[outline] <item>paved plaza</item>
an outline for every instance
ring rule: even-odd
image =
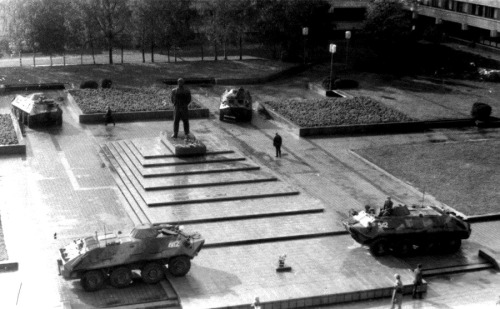
[[[500,247],[498,222],[473,223],[471,238],[463,243],[463,249],[455,255],[401,259],[393,257],[375,258],[343,232],[340,222],[351,208],[361,208],[366,204],[382,204],[387,195],[404,204],[420,203],[423,195],[418,189],[378,169],[353,153],[352,150],[374,146],[423,143],[433,140],[466,142],[478,139],[499,139],[500,132],[493,128],[479,133],[472,128],[460,131],[443,129],[424,133],[350,137],[299,138],[287,125],[256,114],[251,124],[218,122],[218,97],[205,88],[192,88],[194,96],[212,111],[211,119],[192,121],[192,129],[198,137],[222,152],[213,155],[211,163],[193,170],[171,158],[154,158],[164,150],[157,142],[161,131],[171,129],[171,121],[119,123],[115,126],[81,125],[73,108],[65,102],[63,127],[42,130],[27,130],[27,153],[26,157],[10,156],[0,158],[0,193],[5,197],[0,209],[9,258],[19,262],[19,272],[0,273],[0,308],[81,308],[119,306],[127,308],[179,306],[177,295],[183,308],[211,308],[250,304],[257,295],[264,302],[290,300],[283,308],[315,303],[296,303],[293,299],[345,293],[357,289],[390,289],[395,271],[401,273],[404,284],[411,284],[411,268],[423,261],[425,270],[447,269],[464,265],[484,267],[484,261],[478,257],[478,250],[487,247],[498,252]],[[199,231],[207,240],[207,245],[193,261],[192,269],[185,278],[170,278],[161,284],[150,286],[137,281],[129,288],[119,290],[109,287],[95,294],[84,293],[78,282],[65,282],[56,272],[57,248],[74,238],[97,232],[122,230],[126,232],[139,222],[159,222],[184,223],[186,229]],[[489,268],[472,272],[428,277],[428,292],[424,301],[414,301],[405,296],[405,308],[467,308],[475,305],[493,307],[498,299],[499,274]],[[221,180],[241,189],[229,193],[222,185],[206,188],[213,180],[199,169],[237,169]],[[336,306],[340,308],[385,308],[390,300],[386,299]],[[275,270],[278,255],[287,253],[287,262],[294,268],[291,273],[277,274]],[[277,131],[284,137],[283,158],[275,159],[272,138]],[[298,95],[316,97],[315,93],[297,90]],[[431,196],[425,195],[426,203],[441,204]],[[200,203],[185,203],[192,197],[200,199]],[[177,178],[188,172],[195,177]],[[119,183],[119,179],[128,179],[129,184]],[[237,199],[246,194],[252,198]],[[121,165],[130,169],[117,170]],[[171,195],[158,193],[172,191]],[[158,175],[169,177],[147,177]]]

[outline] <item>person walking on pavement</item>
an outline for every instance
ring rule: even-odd
[[[189,123],[188,106],[191,101],[191,94],[189,90],[184,85],[184,79],[180,78],[177,80],[178,87],[173,90],[171,94],[171,101],[174,107],[174,122],[173,133],[172,137],[177,138],[179,127],[179,123],[181,119],[183,123],[185,136],[188,137],[189,133]]]
[[[276,157],[281,157],[281,152],[282,138],[277,132],[273,140],[273,145],[276,149]]]
[[[397,303],[399,309],[403,308],[402,307],[403,295],[403,284],[400,278],[400,274],[395,274],[394,276],[396,280],[394,287],[392,298],[392,302],[391,309],[395,309],[394,308]]]
[[[422,300],[422,296],[423,292],[422,293],[423,285],[422,268],[422,264],[418,264],[416,269],[414,271],[414,279],[413,284],[414,284],[412,296],[415,300],[417,297]]]
[[[107,106],[107,110],[105,116],[104,115],[105,121],[105,126],[107,126],[107,124],[112,123],[115,127],[115,123],[110,106]]]

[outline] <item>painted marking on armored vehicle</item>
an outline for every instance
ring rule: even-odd
[[[220,112],[219,116],[221,121],[227,119],[237,121],[251,121],[252,117],[252,99],[250,93],[242,88],[237,89],[225,90],[221,98],[221,102],[219,112]]]
[[[142,279],[147,283],[156,283],[163,279],[166,265],[169,272],[175,276],[185,276],[191,267],[190,260],[198,254],[205,241],[198,233],[189,234],[184,232],[177,226],[165,224],[144,224],[135,227],[128,236],[118,237],[113,233],[102,235],[89,236],[77,239],[63,248],[59,249],[61,258],[58,262],[59,273],[67,280],[80,279],[83,288],[88,291],[94,291],[103,287],[105,280],[109,279],[112,286],[120,288],[128,286],[132,281],[132,270],[140,270]]]
[[[460,250],[462,239],[468,239],[471,233],[470,224],[455,214],[434,206],[422,206],[414,205],[410,207],[402,204],[393,208],[390,214],[375,215],[370,211],[351,211],[349,218],[343,224],[354,240],[362,245],[368,245],[373,256],[392,254],[404,256],[420,252],[437,252],[450,253]]]

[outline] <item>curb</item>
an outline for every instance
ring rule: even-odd
[[[17,271],[19,267],[19,266],[18,262],[0,262],[0,272],[15,271]]]
[[[41,83],[39,84],[6,84],[0,85],[0,93],[14,92],[18,91],[37,90],[41,91],[42,90],[61,90],[65,89],[65,85],[61,83]]]
[[[500,255],[488,249],[484,248],[479,250],[478,255],[490,263],[496,271],[500,271]]]
[[[10,114],[12,121],[13,126],[15,131],[18,142],[18,144],[12,145],[0,145],[0,155],[26,155],[26,143],[21,131],[17,118],[11,112]]]

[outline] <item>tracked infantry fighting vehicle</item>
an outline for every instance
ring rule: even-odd
[[[414,205],[410,207],[402,205],[393,208],[389,214],[376,215],[369,211],[351,211],[349,218],[343,224],[354,240],[360,244],[369,246],[371,252],[374,256],[378,256],[392,253],[398,255],[409,255],[419,252],[445,252],[449,253],[457,251],[461,246],[461,240],[469,237],[471,233],[470,224],[455,214],[434,206],[422,206]]]
[[[78,239],[63,248],[59,249],[61,257],[58,261],[59,271],[63,278],[68,280],[80,278],[83,289],[89,291],[94,291],[103,287],[105,280],[109,279],[111,285],[118,288],[128,286],[132,281],[132,270],[140,270],[141,278],[147,283],[157,283],[164,277],[165,265],[173,276],[183,276],[189,271],[191,264],[190,260],[198,254],[205,241],[198,233],[189,234],[182,231],[179,227],[165,224],[145,224],[134,227],[129,236],[118,237],[113,232],[100,236],[90,236]]]
[[[52,99],[47,98],[43,93],[34,93],[27,96],[17,95],[11,103],[13,112],[16,116],[19,122],[31,128],[34,127],[38,127],[50,125],[62,125],[62,116],[63,112],[58,103],[57,103]]]
[[[221,122],[226,119],[237,121],[251,121],[252,117],[252,99],[250,93],[242,88],[239,88],[239,90],[234,89],[226,90],[223,94],[221,98],[221,102],[219,112]]]

